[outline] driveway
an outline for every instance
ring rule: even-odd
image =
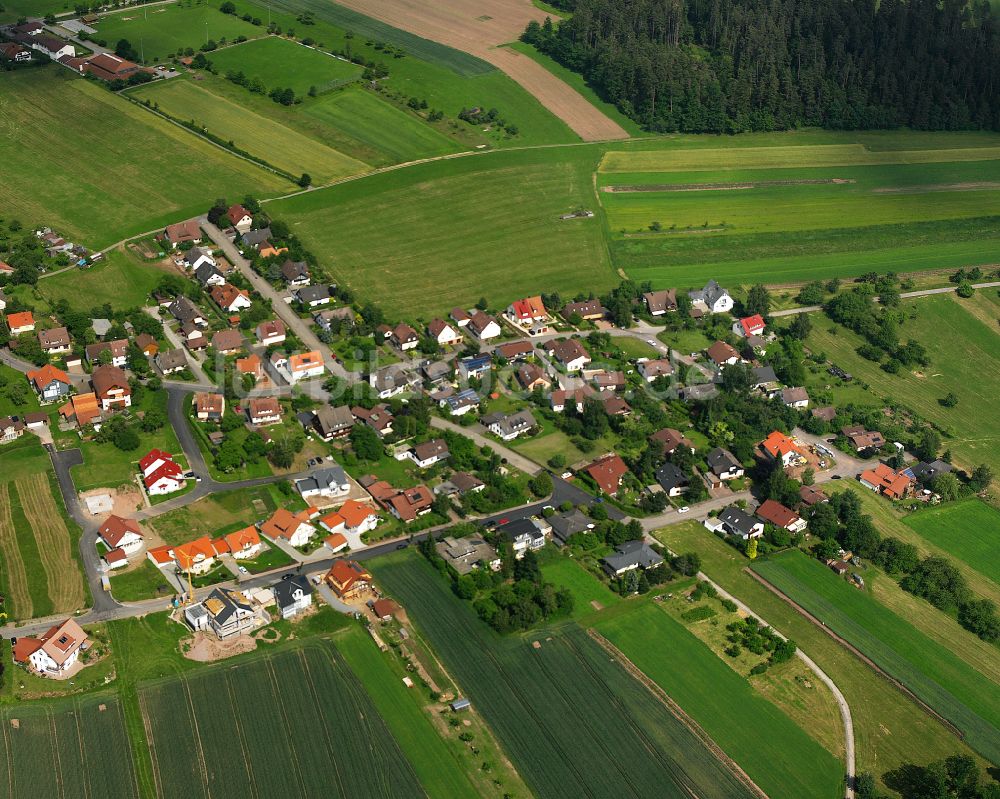
[[[214,386],[214,382],[207,375],[202,368],[200,359],[184,347],[183,343],[177,333],[172,327],[169,320],[163,320],[158,313],[158,308],[147,307],[142,310],[157,321],[162,323],[165,336],[174,349],[179,349],[185,353],[192,371],[200,382],[204,384]]]
[[[431,426],[442,430],[446,430],[463,435],[471,439],[479,446],[487,446],[503,458],[514,467],[531,475],[537,475],[542,469],[538,464],[486,435],[485,429],[478,423],[465,427],[436,416],[431,416]]]

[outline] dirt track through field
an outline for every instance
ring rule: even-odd
[[[16,533],[12,519],[8,484],[0,484],[0,545],[6,570],[10,604],[7,612],[19,618],[31,618],[33,614],[33,604],[28,588],[24,564],[17,544]]]
[[[339,4],[425,38],[474,55],[496,66],[536,97],[545,107],[562,120],[585,141],[628,138],[628,133],[567,84],[530,58],[502,45],[516,41],[530,20],[543,21],[546,15],[527,0],[338,0]]]
[[[610,193],[677,192],[743,190],[758,188],[765,188],[808,185],[852,184],[857,182],[853,179],[845,179],[831,178],[824,179],[782,180],[729,183],[671,184],[608,185],[601,188],[602,192]]]
[[[36,539],[41,560],[46,572],[48,592],[56,612],[73,611],[84,605],[84,587],[80,570],[72,559],[70,534],[53,498],[47,474],[37,474],[14,481],[25,516]]]

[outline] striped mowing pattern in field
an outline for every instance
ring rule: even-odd
[[[997,534],[1000,529],[1000,512],[976,498],[959,503],[949,503],[908,516],[903,522],[926,540],[947,551],[996,584],[1000,586],[1000,561],[998,561],[996,548]]]
[[[31,618],[33,614],[33,603],[29,592],[23,559],[21,558],[11,511],[10,485],[3,482],[0,486],[0,549],[2,553],[11,613],[18,618]]]
[[[491,632],[464,603],[449,592],[440,575],[418,556],[409,553],[376,561],[376,573],[381,583],[403,601],[410,615],[498,737],[529,786],[539,797],[640,797],[653,796],[745,797],[750,794],[689,731],[575,625],[535,632],[540,646],[533,647],[533,636],[502,638]]]
[[[20,705],[0,710],[0,799],[29,796],[52,796],[61,799],[80,797],[87,799],[138,797],[138,790],[120,705],[115,697],[98,696],[44,705]]]
[[[288,795],[318,797],[406,797],[424,795],[414,773],[355,676],[333,654],[331,646],[321,643],[248,660],[234,667],[210,668],[141,687],[140,695],[148,729],[158,792],[164,798],[200,796],[240,799],[250,796]]]
[[[768,559],[753,562],[752,569],[858,649],[964,733],[968,744],[990,760],[1000,763],[1000,692],[997,685],[977,672],[946,649],[925,636],[910,624],[799,551],[791,551]]]
[[[932,150],[873,151],[861,144],[838,144],[834,145],[820,145],[701,149],[672,149],[637,151],[609,151],[602,158],[599,168],[600,172],[658,172],[753,169],[774,169],[794,167],[828,167],[895,164],[935,163],[959,161],[983,161],[1000,159],[1000,147],[978,147]]]

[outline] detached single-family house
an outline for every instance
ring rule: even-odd
[[[576,339],[571,338],[546,342],[544,349],[553,356],[560,365],[568,372],[578,371],[591,361],[589,354]]]
[[[626,385],[625,374],[619,370],[617,371],[604,371],[588,372],[589,378],[597,392],[610,392],[623,391]]]
[[[565,545],[573,535],[594,529],[596,523],[579,510],[575,508],[552,516],[546,519],[552,529],[552,536],[561,543]]]
[[[534,349],[532,343],[522,339],[504,343],[497,346],[493,352],[509,362],[514,362],[522,360],[533,355]]]
[[[804,453],[794,439],[778,431],[772,431],[765,440],[760,443],[759,448],[765,459],[773,461],[780,460],[784,468],[801,463],[806,460]]]
[[[612,576],[619,576],[627,572],[639,569],[648,569],[656,567],[663,563],[663,557],[644,542],[634,540],[624,542],[615,548],[615,552],[603,558],[602,562],[606,571]]]
[[[729,506],[720,513],[716,520],[725,532],[731,535],[736,535],[745,540],[752,538],[761,538],[764,531],[764,522],[745,512],[736,506]]]
[[[372,574],[357,562],[343,559],[336,559],[325,577],[326,582],[340,599],[349,600],[364,596],[370,592],[373,580]]]
[[[311,499],[318,496],[333,498],[341,497],[349,493],[351,489],[351,483],[346,473],[341,466],[335,464],[315,471],[309,476],[295,481],[295,486],[303,499]]]
[[[21,45],[14,42],[5,42],[0,45],[0,58],[18,63],[27,62],[31,60],[31,54],[29,49]]]
[[[541,297],[536,295],[513,302],[506,310],[507,317],[514,323],[520,326],[528,326],[535,322],[549,320],[549,314],[542,301]]]
[[[322,356],[317,350],[303,353],[293,354],[286,357],[276,352],[271,355],[271,363],[275,368],[289,384],[294,385],[302,380],[320,376],[324,373],[325,367]]]
[[[226,283],[225,278],[214,262],[210,262],[203,260],[195,270],[194,275],[195,279],[205,288],[220,286]]]
[[[25,428],[25,423],[21,420],[7,415],[7,417],[0,418],[0,444],[9,443],[19,438],[23,435]]]
[[[401,323],[391,330],[390,338],[394,346],[403,351],[415,349],[419,343],[419,336],[416,330],[406,323]]]
[[[12,313],[7,315],[6,320],[7,326],[11,336],[17,336],[27,332],[33,332],[35,329],[35,320],[31,311],[25,311]]]
[[[103,411],[118,408],[127,408],[131,406],[131,390],[127,376],[121,368],[111,365],[102,365],[95,368],[91,376],[91,383]]]
[[[307,263],[303,261],[296,262],[289,259],[284,262],[281,267],[281,275],[287,286],[294,289],[301,288],[310,285],[311,279],[309,269]]]
[[[658,468],[655,473],[656,480],[663,490],[670,497],[677,497],[685,493],[689,485],[689,478],[680,468],[671,462],[667,461]]]
[[[664,428],[654,433],[650,438],[651,441],[658,443],[662,446],[662,455],[669,456],[679,448],[688,449],[693,455],[695,451],[695,445],[679,431],[672,428]]]
[[[188,367],[187,357],[183,349],[172,349],[158,354],[155,358],[155,362],[161,373],[166,376],[172,374],[182,371]]]
[[[594,480],[600,490],[611,496],[615,496],[622,485],[625,475],[629,473],[629,469],[621,457],[616,454],[609,454],[595,461],[585,468],[586,473]]]
[[[919,462],[904,470],[903,473],[909,476],[922,485],[928,485],[932,483],[936,477],[941,474],[951,472],[954,468],[948,463],[940,459],[936,459],[930,462]]]
[[[492,571],[497,571],[501,565],[501,560],[492,546],[479,536],[472,536],[465,538],[457,538],[446,536],[435,544],[435,551],[460,575],[468,574],[480,568],[486,568]]]
[[[359,535],[374,529],[382,521],[377,511],[370,506],[354,500],[347,500],[338,510],[321,518],[318,524],[331,533]]]
[[[829,502],[829,497],[821,490],[814,486],[801,485],[799,491],[800,501],[803,506],[810,507],[824,503]]]
[[[726,481],[737,479],[743,477],[745,473],[742,463],[727,449],[717,447],[708,453],[706,460],[711,471],[719,480]]]
[[[255,329],[255,335],[260,345],[267,346],[279,344],[285,341],[286,337],[286,328],[284,323],[278,319],[273,319],[260,323]]]
[[[738,319],[732,326],[732,330],[734,334],[742,338],[748,338],[752,336],[761,336],[766,328],[766,324],[763,318],[760,314],[755,314],[750,316]]]
[[[464,380],[471,378],[482,379],[482,377],[490,372],[492,367],[492,358],[488,353],[481,354],[460,359],[458,362],[458,370],[460,377]]]
[[[741,358],[738,352],[732,346],[725,342],[719,340],[705,351],[710,360],[718,367],[735,364],[740,362]]]
[[[193,405],[196,418],[200,421],[205,422],[207,421],[218,422],[224,417],[226,402],[223,394],[200,392],[195,394]]]
[[[585,400],[594,397],[595,393],[590,386],[583,386],[579,388],[568,390],[559,389],[552,392],[550,398],[550,405],[552,410],[558,413],[563,412],[567,406],[574,407],[578,413],[582,413]]]
[[[379,502],[394,516],[405,523],[411,522],[420,516],[431,512],[435,495],[424,485],[419,485],[414,487],[401,490],[395,490],[390,487],[382,493],[376,490],[380,495]]]
[[[519,384],[527,391],[533,391],[536,387],[545,390],[552,386],[552,382],[541,368],[537,364],[527,363],[518,367],[515,376]]]
[[[781,398],[784,405],[797,409],[804,409],[808,407],[810,401],[807,391],[804,387],[792,387],[781,390]]]
[[[276,604],[282,619],[289,619],[307,609],[312,605],[313,591],[308,579],[303,575],[292,575],[286,580],[280,580],[274,584],[273,589]]]
[[[658,291],[648,292],[643,295],[643,299],[650,314],[654,316],[660,316],[672,311],[677,311],[676,289],[667,289]]]
[[[428,468],[433,465],[448,459],[451,455],[444,439],[437,438],[417,445],[402,452],[401,455],[397,455],[397,461],[406,458],[412,461],[420,468]]]
[[[212,274],[203,272],[199,276],[199,271],[204,266],[216,268],[216,260],[209,250],[199,247],[194,247],[184,253],[183,260],[186,268],[194,273],[196,277],[203,286],[209,285],[209,281],[201,276]],[[217,285],[222,284],[217,282],[210,285]]]
[[[262,361],[256,353],[252,353],[248,356],[243,358],[238,358],[235,362],[235,368],[239,374],[252,376],[255,382],[262,380],[265,376]]]
[[[693,307],[706,313],[726,313],[733,309],[734,302],[727,290],[722,288],[714,279],[709,281],[702,290],[689,291],[688,295],[692,302]]]
[[[91,423],[95,424],[95,429],[99,429],[102,414],[100,406],[96,396],[92,391],[87,393],[70,396],[70,400],[59,408],[59,415],[69,423],[73,423],[79,428]]]
[[[111,341],[99,342],[89,345],[85,349],[85,357],[89,364],[96,364],[100,363],[102,354],[106,351],[110,351],[110,365],[120,368],[124,368],[128,362],[129,341],[125,339],[119,339]]]
[[[253,222],[253,218],[249,211],[239,204],[231,206],[227,211],[226,216],[231,224],[240,234],[245,233],[251,229]]]
[[[455,344],[462,340],[461,335],[453,327],[443,320],[435,318],[427,326],[427,334],[439,344],[443,346]]]
[[[485,341],[500,336],[502,331],[498,322],[492,317],[482,311],[477,310],[469,319],[467,325],[467,330],[474,336],[481,341]]]
[[[141,529],[136,521],[132,519],[128,519],[112,514],[103,522],[98,531],[100,538],[109,550],[120,549],[126,553],[131,554],[141,549],[144,539]]]
[[[314,308],[323,305],[328,304],[331,300],[329,289],[326,285],[307,285],[299,288],[295,291],[295,296],[300,303],[310,308]]]
[[[898,500],[904,498],[910,490],[914,481],[905,471],[897,473],[885,464],[880,463],[872,470],[866,470],[859,475],[859,480],[862,485],[893,500]]]
[[[371,409],[367,409],[360,406],[356,406],[350,409],[355,420],[372,428],[381,438],[392,433],[392,426],[394,418],[387,405],[383,404],[379,404]]]
[[[279,508],[265,521],[260,526],[260,530],[264,535],[272,540],[281,539],[296,547],[304,546],[316,534],[316,528],[308,522],[314,514],[314,509],[310,508],[295,514],[285,508]]]
[[[183,243],[191,242],[198,245],[201,241],[202,234],[197,220],[192,219],[170,225],[165,229],[164,236],[165,240],[174,248]]]
[[[208,536],[203,536],[193,540],[173,547],[174,560],[178,570],[193,575],[204,574],[214,566],[218,554],[218,551]]]
[[[182,324],[188,323],[200,327],[206,327],[205,320],[197,306],[187,297],[182,296],[177,298],[168,306],[168,310],[175,319]]]
[[[460,416],[478,408],[481,399],[474,389],[470,388],[466,388],[456,393],[446,396],[439,400],[439,406],[443,408],[447,408],[452,416]]]
[[[213,287],[210,292],[210,296],[220,309],[228,313],[237,313],[242,310],[248,309],[252,306],[252,302],[247,291],[242,289],[241,290],[230,284],[226,283],[222,285]]]
[[[237,560],[248,559],[254,559],[261,551],[263,547],[257,528],[251,525],[224,536],[212,543],[220,554],[227,553]]]
[[[172,455],[161,450],[153,449],[139,461],[140,470],[148,495],[164,495],[181,489],[184,484],[183,469],[173,460]]]
[[[216,588],[201,604],[208,615],[208,627],[222,640],[253,630],[258,625],[259,619],[249,599],[244,592],[223,588]]]
[[[69,671],[77,662],[81,651],[87,648],[89,639],[87,635],[75,620],[68,619],[60,624],[54,625],[39,637],[19,636],[13,646],[13,662],[29,665],[37,673],[43,675],[58,675]]]
[[[880,449],[886,444],[885,439],[882,433],[878,431],[869,431],[858,424],[857,426],[847,426],[841,429],[841,434],[847,438],[856,452],[866,454]]]
[[[755,510],[755,515],[766,523],[769,523],[793,533],[803,532],[807,525],[804,519],[793,511],[782,504],[772,499],[767,499]]]
[[[211,346],[215,349],[217,353],[224,355],[231,355],[243,351],[245,342],[243,335],[238,329],[228,328],[214,333],[211,340]]]
[[[65,353],[71,351],[71,342],[68,330],[64,326],[50,329],[39,331],[37,335],[42,351],[49,355]]]
[[[315,411],[311,419],[312,426],[318,435],[325,441],[330,441],[348,435],[356,421],[348,406],[341,406],[333,407],[325,404]]]
[[[600,300],[593,299],[584,301],[568,303],[564,306],[560,313],[563,318],[568,321],[574,316],[578,316],[582,319],[588,321],[594,321],[602,319],[608,314],[607,309],[601,304]]]
[[[641,376],[648,382],[652,382],[661,377],[668,377],[674,374],[674,368],[669,359],[663,358],[658,359],[653,359],[639,362],[637,368]]]
[[[281,423],[282,409],[279,400],[275,397],[254,397],[247,400],[247,416],[250,424],[259,427]]]
[[[531,412],[526,409],[510,414],[496,412],[483,417],[480,422],[488,428],[490,432],[505,441],[510,441],[531,430],[537,426],[537,422]]]
[[[546,542],[545,532],[530,518],[518,518],[496,527],[496,532],[500,534],[511,543],[516,559],[521,559],[528,550],[534,551],[543,548]]]

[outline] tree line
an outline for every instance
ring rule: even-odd
[[[560,24],[531,22],[521,38],[567,67],[582,74],[596,91],[649,130],[731,133],[813,126],[843,129],[869,129],[905,126],[926,130],[1000,129],[1000,82],[997,67],[1000,54],[1000,25],[986,0],[938,3],[934,0],[784,0],[778,3],[756,0],[560,0],[574,15]]]

